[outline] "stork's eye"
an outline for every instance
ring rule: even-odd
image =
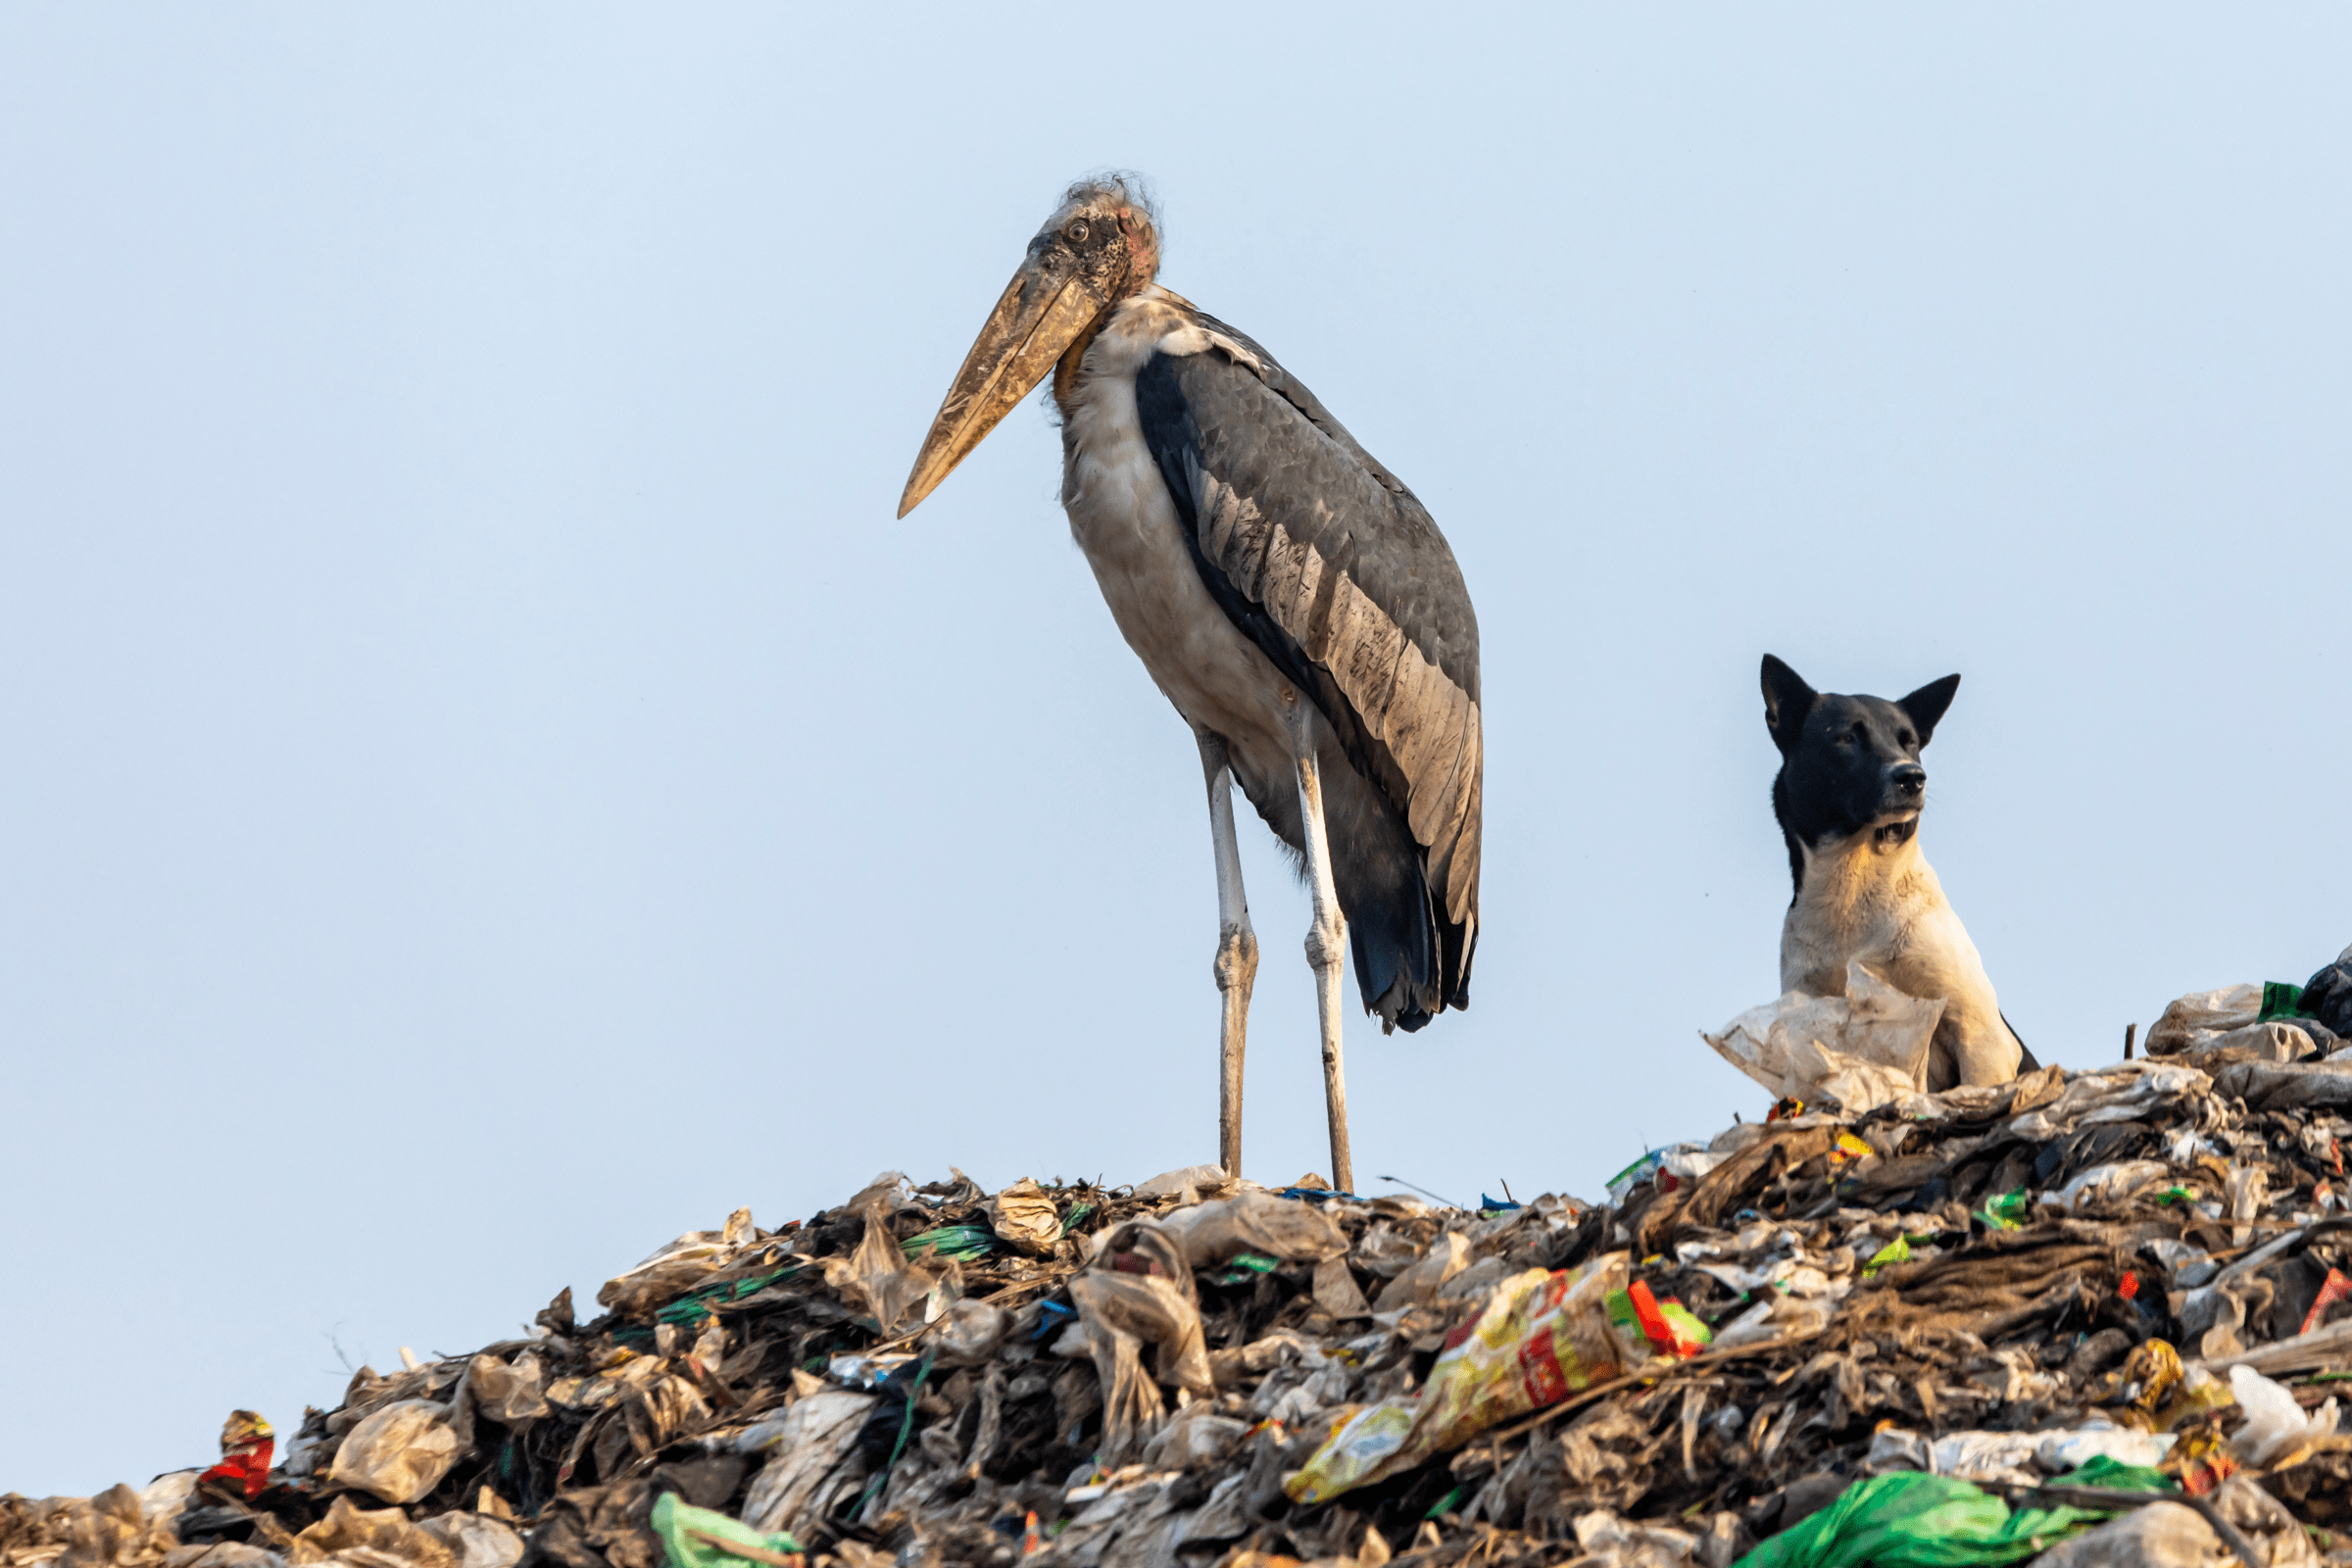
[[[1091,232],[1089,224],[1083,220],[1074,220],[1065,227],[1064,238],[1072,244],[1082,244],[1086,242]]]

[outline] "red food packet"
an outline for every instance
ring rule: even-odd
[[[1685,1358],[1696,1354],[1703,1345],[1687,1328],[1663,1311],[1646,1283],[1636,1279],[1629,1285],[1628,1294],[1644,1336],[1659,1353]]]
[[[2328,1307],[2352,1298],[2352,1279],[2348,1279],[2340,1270],[2330,1267],[2328,1275],[2301,1324],[2299,1333],[2309,1334],[2323,1324]]]
[[[235,1410],[224,1424],[220,1437],[221,1460],[198,1476],[199,1485],[217,1480],[237,1483],[248,1500],[258,1497],[266,1486],[270,1468],[274,1445],[273,1430],[266,1420],[253,1411]]]

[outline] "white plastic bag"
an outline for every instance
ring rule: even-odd
[[[1857,1114],[1923,1091],[1930,1051],[1945,999],[1917,999],[1900,992],[1856,960],[1848,963],[1845,997],[1817,997],[1791,990],[1770,1004],[1743,1012],[1720,1033],[1701,1035],[1726,1059],[1782,1099],[1834,1100],[1849,1114]]]
[[[418,1528],[442,1543],[456,1558],[455,1568],[511,1568],[522,1557],[525,1547],[521,1537],[507,1523],[484,1514],[459,1509],[419,1522]]]
[[[1181,1196],[1188,1191],[1194,1193],[1193,1200],[1197,1201],[1201,1192],[1215,1190],[1227,1185],[1228,1179],[1221,1165],[1200,1164],[1163,1172],[1136,1186],[1132,1191],[1135,1198],[1156,1198],[1166,1196]]]
[[[2169,1004],[2149,1031],[2145,1043],[2145,1054],[2152,1057],[2174,1054],[2216,1036],[2257,1022],[2261,1008],[2264,988],[2259,984],[2243,984],[2183,996]]]
[[[2251,1464],[2264,1467],[2335,1434],[2337,1419],[2336,1401],[2331,1397],[2318,1410],[2306,1415],[2290,1390],[2247,1366],[2237,1365],[2230,1370],[2230,1387],[2247,1418],[2243,1427],[2230,1439],[2230,1447]]]
[[[1348,1237],[1333,1218],[1306,1201],[1285,1199],[1268,1192],[1245,1190],[1232,1197],[1180,1209],[1157,1221],[1159,1231],[1179,1241],[1188,1268],[1199,1269],[1222,1263],[1241,1251],[1258,1252],[1285,1261],[1317,1261],[1348,1252]]]

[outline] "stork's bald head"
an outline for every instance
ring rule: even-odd
[[[1003,294],[965,359],[925,439],[902,498],[900,516],[911,510],[1054,367],[1063,352],[1084,338],[1110,310],[1153,282],[1159,263],[1160,244],[1155,215],[1141,181],[1132,175],[1107,175],[1081,181],[1071,187],[1053,216],[1029,243],[1025,261]]]
[[[1029,244],[1030,264],[1059,264],[1085,278],[1104,300],[1114,304],[1146,287],[1155,277],[1160,256],[1157,220],[1150,195],[1136,175],[1114,174],[1078,181],[1068,189],[1060,205]]]

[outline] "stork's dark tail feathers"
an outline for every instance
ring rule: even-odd
[[[1420,1030],[1441,1010],[1465,1008],[1475,931],[1470,924],[1449,921],[1432,897],[1424,870],[1425,855],[1394,808],[1359,775],[1327,769],[1325,796],[1335,889],[1347,920],[1356,981],[1367,1010],[1381,1017],[1384,1032]]]

